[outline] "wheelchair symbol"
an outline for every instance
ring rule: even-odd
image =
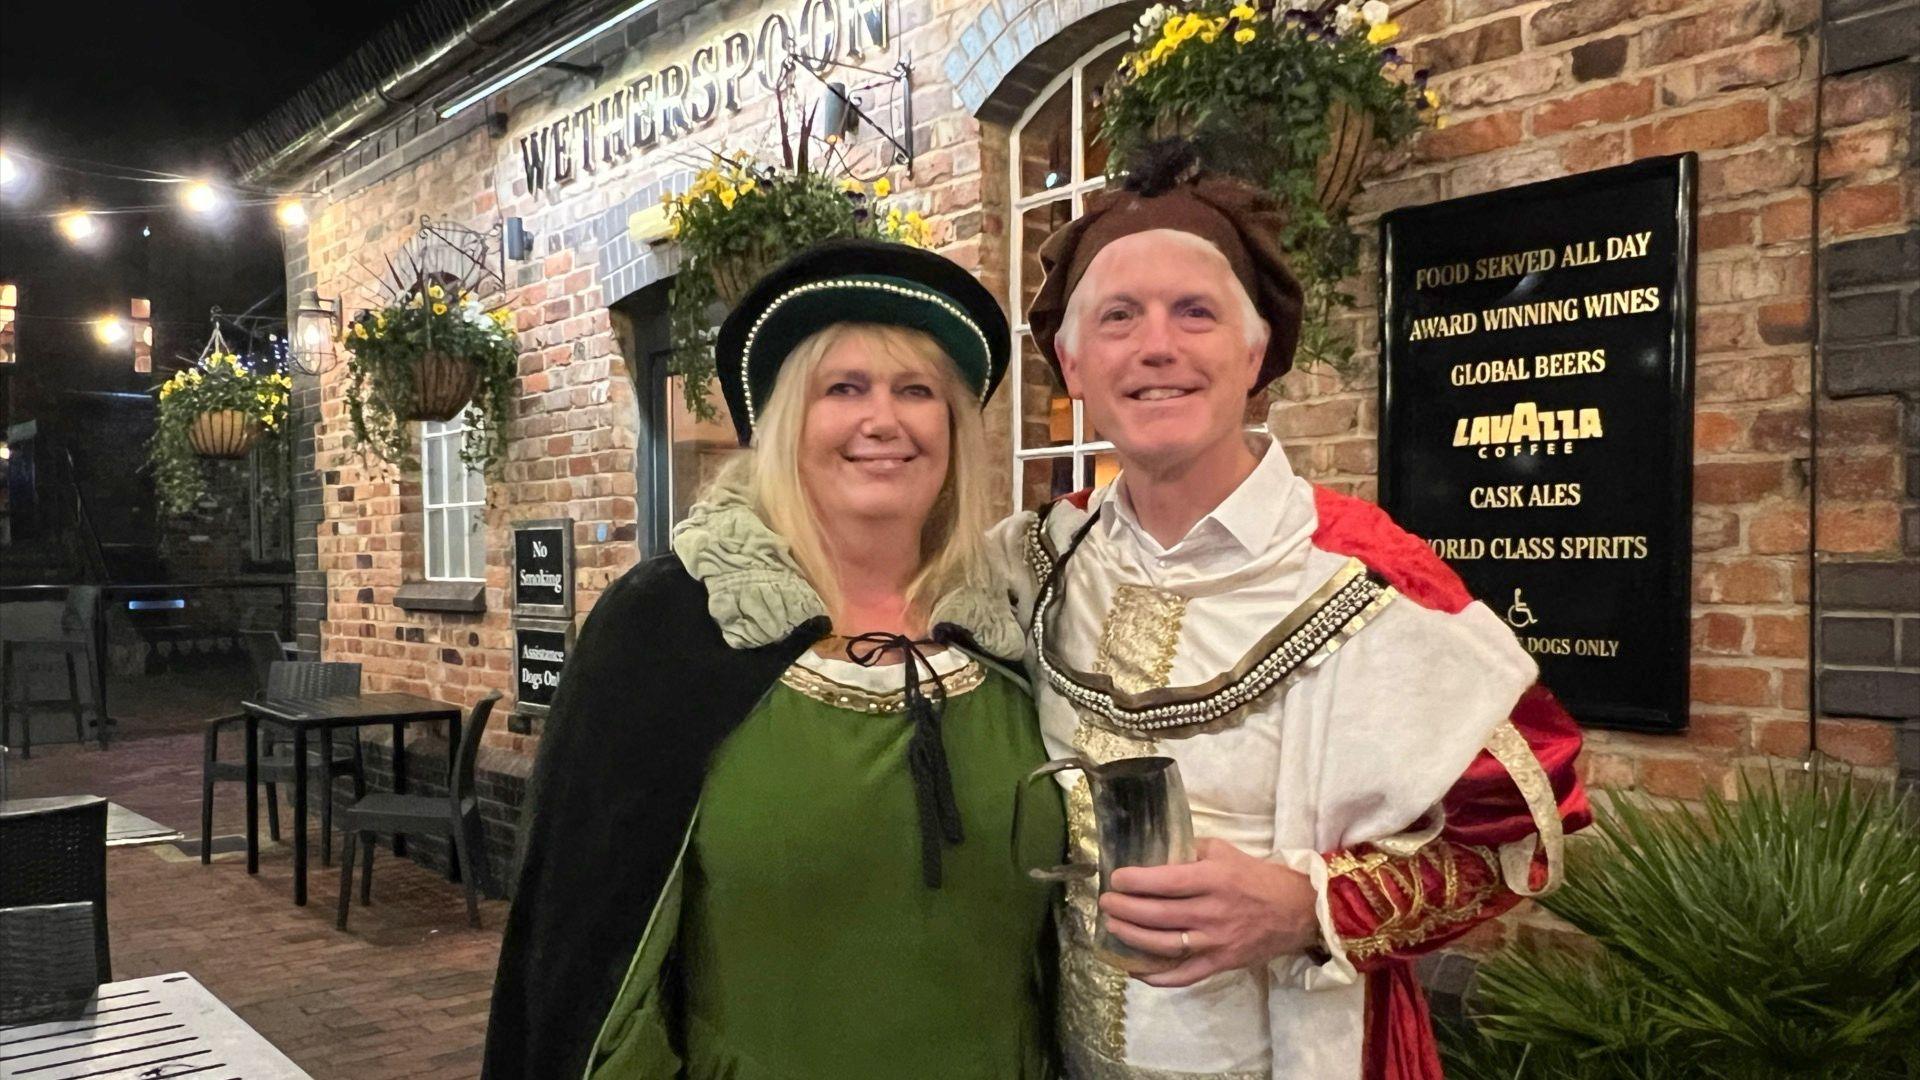
[[[1513,602],[1506,611],[1505,619],[1513,628],[1518,629],[1526,628],[1536,624],[1538,620],[1524,599],[1520,588],[1515,588]]]

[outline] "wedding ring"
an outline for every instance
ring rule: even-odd
[[[1192,949],[1189,932],[1184,930],[1180,932],[1181,952],[1181,957],[1184,958],[1191,955]]]

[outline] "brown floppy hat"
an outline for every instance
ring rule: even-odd
[[[1027,312],[1035,342],[1058,375],[1060,367],[1054,341],[1063,321],[1069,298],[1100,249],[1126,236],[1154,229],[1171,229],[1201,236],[1221,251],[1271,331],[1255,393],[1291,368],[1299,336],[1303,298],[1300,284],[1286,264],[1277,239],[1285,217],[1277,204],[1264,192],[1234,178],[1193,171],[1195,152],[1181,140],[1169,140],[1150,146],[1130,168],[1123,188],[1089,196],[1084,214],[1053,233],[1039,249],[1044,281]]]

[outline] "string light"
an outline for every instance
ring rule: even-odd
[[[211,185],[203,181],[195,181],[186,185],[181,192],[181,201],[190,211],[203,214],[210,213],[219,207],[220,201],[219,195]]]
[[[18,176],[19,171],[12,157],[4,151],[0,151],[0,187],[11,186]]]
[[[72,242],[82,243],[90,239],[96,234],[97,226],[91,214],[84,210],[75,209],[62,213],[59,218],[59,226],[64,235]]]
[[[304,227],[308,221],[308,216],[303,203],[299,199],[290,199],[281,200],[278,207],[277,214],[279,222],[288,229],[298,229]]]
[[[130,332],[125,322],[117,317],[109,315],[100,317],[93,322],[93,328],[96,339],[102,344],[112,348],[128,344],[130,340]]]

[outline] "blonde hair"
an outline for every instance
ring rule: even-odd
[[[937,601],[951,591],[986,580],[985,530],[993,523],[987,490],[987,450],[978,399],[939,344],[925,332],[886,324],[844,322],[833,324],[805,338],[789,354],[764,405],[759,410],[752,448],[729,463],[713,484],[740,486],[760,518],[785,540],[799,568],[832,613],[838,610],[843,596],[817,514],[800,475],[800,448],[814,376],[832,348],[851,334],[861,338],[887,370],[918,369],[930,374],[949,411],[950,452],[946,476],[921,532],[920,568],[905,592],[908,608],[916,619],[926,619]]]

